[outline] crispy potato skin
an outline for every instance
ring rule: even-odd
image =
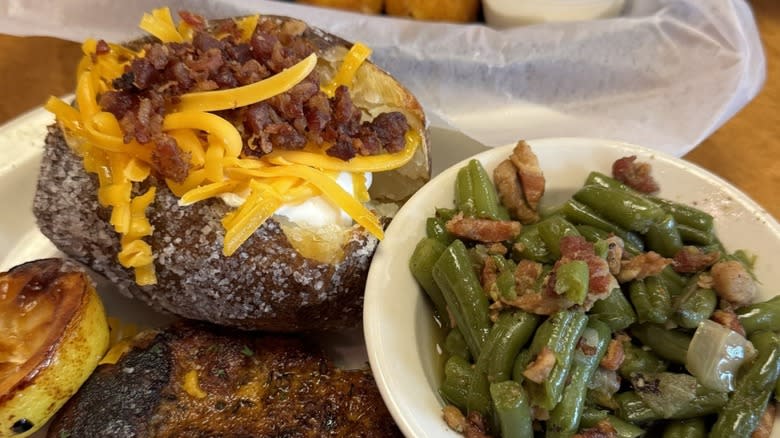
[[[119,237],[109,224],[110,211],[97,203],[97,178],[84,172],[81,160],[68,146],[61,130],[54,125],[47,136],[33,209],[40,229],[60,250],[108,278],[127,296],[139,298],[157,309],[184,317],[243,329],[289,332],[352,327],[361,320],[364,282],[377,240],[361,229],[354,227],[345,248],[345,259],[335,264],[322,263],[301,256],[290,244],[278,223],[271,218],[229,258],[221,254],[224,231],[220,221],[229,208],[220,200],[212,199],[187,207],[178,206],[178,200],[167,188],[152,177],[134,188],[136,194],[144,193],[150,183],[158,187],[155,201],[146,212],[155,232],[145,240],[152,246],[158,280],[158,285],[141,287],[135,284],[133,272],[118,264]],[[359,70],[356,82],[371,81],[362,87],[367,95],[375,95],[375,90],[388,90],[385,104],[406,114],[411,126],[421,134],[423,142],[412,163],[395,171],[397,176],[413,183],[407,185],[412,192],[430,177],[430,169],[424,115],[417,100],[390,76],[368,61]],[[308,26],[304,33],[316,46],[321,56],[317,67],[327,78],[336,70],[330,59],[340,59],[351,44],[337,37]],[[285,17],[262,16],[261,20],[293,20]],[[147,39],[128,43],[132,47],[139,47]],[[360,105],[360,93],[356,91],[355,102]],[[403,193],[399,199],[406,199],[412,193]],[[332,53],[341,50],[341,56]]]
[[[339,370],[317,348],[295,337],[237,332],[205,325],[187,323],[177,325],[162,332],[146,332],[136,338],[134,347],[115,364],[100,366],[82,388],[57,415],[49,429],[49,437],[71,436],[138,437],[220,436],[226,437],[276,436],[392,437],[401,436],[384,404],[368,370]],[[194,397],[183,388],[184,375],[196,369],[200,389],[206,394],[203,398]]]

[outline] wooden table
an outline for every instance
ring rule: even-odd
[[[752,0],[752,4],[756,15],[767,56],[768,78],[765,87],[754,101],[684,158],[698,164],[728,180],[744,191],[776,217],[780,219],[780,2],[776,0]],[[80,54],[79,44],[50,38],[20,38],[0,34],[0,123],[41,104],[50,95],[60,95],[70,92],[73,88],[75,66]]]

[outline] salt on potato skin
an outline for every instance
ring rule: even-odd
[[[162,184],[158,184],[157,196],[147,213],[155,232],[147,240],[152,247],[158,279],[157,286],[137,286],[132,270],[121,267],[116,258],[120,246],[119,237],[108,222],[111,212],[97,203],[97,177],[86,173],[79,157],[71,152],[59,127],[51,126],[47,136],[33,208],[40,229],[60,250],[108,278],[127,296],[139,298],[154,308],[188,318],[245,329],[287,332],[350,327],[358,323],[362,314],[363,288],[371,258],[378,242],[374,237],[356,228],[345,247],[345,259],[336,264],[326,264],[302,257],[289,243],[278,223],[271,218],[229,258],[221,254],[224,232],[220,220],[230,208],[218,199],[205,200],[195,208],[179,206],[177,198]],[[155,183],[152,177],[146,184]]]

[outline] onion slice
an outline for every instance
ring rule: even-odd
[[[686,358],[686,367],[691,374],[696,377],[701,385],[716,391],[733,391],[735,388],[736,374],[740,367],[746,360],[750,360],[756,353],[755,348],[747,339],[738,333],[710,320],[705,320],[700,323],[689,346]]]

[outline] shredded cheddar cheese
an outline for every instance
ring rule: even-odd
[[[201,399],[206,397],[208,395],[201,388],[199,384],[198,374],[196,370],[193,369],[184,374],[182,386],[186,393],[195,398]]]
[[[356,42],[349,50],[344,59],[340,68],[331,82],[321,87],[321,90],[330,97],[333,97],[337,88],[342,85],[351,87],[356,71],[371,54],[372,50],[360,42]]]
[[[221,220],[225,231],[222,254],[230,257],[270,217],[283,205],[294,205],[316,196],[322,196],[347,213],[355,222],[380,239],[384,233],[378,218],[362,204],[370,199],[365,183],[364,173],[396,169],[410,161],[422,140],[414,131],[407,132],[405,148],[398,153],[373,156],[361,156],[345,161],[324,154],[325,145],[309,145],[303,150],[276,150],[261,158],[242,155],[243,141],[238,126],[214,112],[247,106],[286,92],[310,75],[319,60],[314,53],[300,62],[266,79],[240,87],[183,94],[166,112],[161,127],[189,157],[190,168],[182,182],[166,180],[167,188],[180,199],[180,205],[186,206],[223,195],[239,196],[244,202]],[[146,210],[154,201],[156,191],[154,187],[137,196],[138,184],[147,180],[153,169],[153,144],[141,144],[134,140],[127,142],[117,117],[99,107],[99,94],[113,90],[113,81],[124,73],[134,58],[145,55],[143,50],[137,51],[110,44],[108,53],[96,54],[98,42],[91,39],[82,44],[83,57],[77,71],[76,108],[52,96],[44,106],[52,112],[72,140],[71,145],[82,158],[86,170],[97,175],[99,186],[97,195],[100,204],[111,209],[110,223],[120,236],[119,264],[134,269],[137,285],[151,285],[156,283],[153,248],[143,239],[153,234],[154,228],[146,215]],[[185,21],[175,24],[167,7],[144,14],[139,26],[164,43],[191,41],[194,31]],[[358,42],[348,52],[332,79],[320,88],[330,97],[339,86],[351,86],[356,73],[372,51]],[[250,16],[235,20],[244,41],[251,38],[260,17]],[[338,172],[350,172],[353,184],[353,194],[344,190],[335,181]],[[194,370],[185,377],[185,390],[194,396],[201,396]]]

